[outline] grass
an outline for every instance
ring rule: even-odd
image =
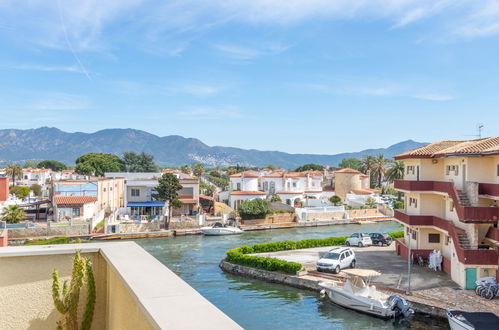
[[[62,244],[67,244],[71,243],[70,238],[66,237],[53,237],[53,238],[38,240],[32,241],[28,241],[23,244],[25,245],[43,245]]]
[[[95,230],[99,230],[100,228],[104,227],[105,220],[104,219],[102,220],[98,223],[96,224],[95,229]]]

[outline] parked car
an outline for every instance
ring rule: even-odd
[[[348,246],[356,246],[360,247],[372,245],[372,241],[370,236],[366,233],[353,233],[348,239],[347,237],[346,244]]]
[[[322,258],[317,261],[316,266],[318,271],[331,272],[335,273],[339,273],[341,269],[347,268],[349,267],[354,268],[356,263],[355,254],[353,250],[349,248],[340,248],[335,248],[326,253]]]
[[[384,246],[384,245],[388,246],[391,245],[392,241],[392,240],[391,236],[385,233],[372,233],[368,234],[370,235],[372,242],[373,245]]]

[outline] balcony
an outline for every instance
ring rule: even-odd
[[[494,227],[490,227],[488,233],[487,231],[486,237],[496,241],[499,241],[499,229]]]
[[[452,182],[432,181],[421,181],[399,180],[395,180],[394,187],[396,189],[408,191],[431,191],[444,193],[449,195],[453,200],[456,211],[461,222],[468,223],[495,223],[499,218],[499,207],[479,207],[465,206],[461,205],[459,197],[454,185]],[[482,186],[485,191],[495,191],[499,185],[489,184],[485,186]]]
[[[479,183],[479,195],[499,196],[499,184]]]
[[[460,262],[464,264],[477,265],[498,265],[498,250],[476,249],[464,249],[459,243],[458,233],[464,232],[462,230],[455,227],[451,222],[441,218],[432,216],[414,215],[408,215],[400,211],[396,210],[394,215],[396,219],[410,226],[434,226],[447,232],[452,239],[456,253]],[[494,231],[493,235],[499,236],[499,231]],[[492,232],[489,230],[488,235]]]
[[[0,295],[9,304],[3,304],[0,316],[0,324],[7,328],[18,329],[46,329],[55,328],[60,316],[53,304],[51,292],[52,281],[51,276],[53,270],[58,268],[61,279],[70,279],[73,255],[76,249],[81,250],[82,256],[89,257],[92,261],[96,286],[96,302],[92,325],[93,329],[199,329],[203,328],[240,329],[238,325],[157,260],[135,243],[130,242],[100,243],[13,247],[0,248]]]

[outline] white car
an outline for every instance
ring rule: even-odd
[[[339,247],[331,250],[325,254],[322,258],[317,261],[316,266],[318,271],[332,272],[337,274],[342,269],[350,267],[354,269],[356,262],[355,255],[354,251],[349,248],[343,248]]]
[[[372,240],[369,234],[365,233],[353,233],[348,239],[347,237],[346,244],[348,246],[356,246],[360,247],[372,245]]]

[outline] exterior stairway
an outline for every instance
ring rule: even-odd
[[[462,191],[463,190],[459,190],[457,191],[460,202],[461,205],[466,207],[467,206],[471,206],[471,204],[467,195],[466,192]]]
[[[464,233],[457,233],[457,234],[459,241],[459,245],[464,249],[471,249],[471,247],[469,239],[466,233],[462,232]]]

